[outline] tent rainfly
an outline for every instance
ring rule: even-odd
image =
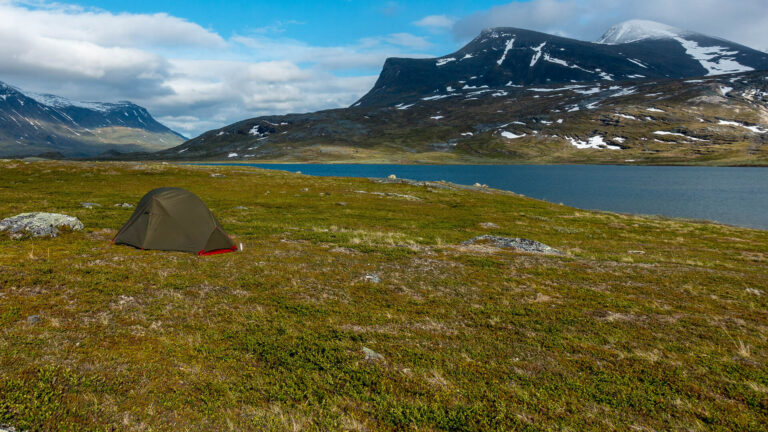
[[[113,240],[112,244],[123,244],[142,249],[191,252],[200,255],[209,255],[237,251],[236,246],[204,203],[195,194],[180,188],[165,187],[152,190],[141,199],[131,217],[119,231]]]

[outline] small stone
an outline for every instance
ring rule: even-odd
[[[341,206],[347,206],[347,203],[345,202],[337,202],[336,205]]]
[[[307,188],[302,188],[301,191],[303,192],[307,192],[310,190]]]
[[[226,175],[218,173],[212,173],[211,172],[210,177],[217,178],[222,178],[226,177]]]
[[[31,315],[26,318],[26,322],[30,324],[34,324],[40,322],[41,320],[41,318],[37,315]]]
[[[374,273],[366,273],[364,277],[365,281],[373,283],[380,283],[381,279],[379,275]]]
[[[476,182],[476,183],[473,184],[473,187],[482,187],[482,184]]]
[[[387,178],[391,180],[394,180],[398,178],[394,175],[394,174],[390,174]]]
[[[101,207],[101,205],[97,203],[87,202],[82,202],[80,203],[82,207],[90,209],[91,208]]]
[[[480,226],[481,227],[487,229],[495,229],[500,227],[496,224],[491,222],[483,222],[479,224]]]
[[[235,207],[234,208],[234,209],[239,210],[248,210],[249,208],[245,206],[237,206]]]
[[[128,208],[132,208],[133,206],[134,205],[129,203],[123,202],[125,203],[120,203],[114,204],[114,207]]]
[[[369,348],[363,346],[362,350],[365,356],[365,360],[372,361],[380,360],[382,361],[384,360],[384,356],[376,352]]]
[[[758,296],[760,296],[764,293],[761,290],[753,288],[746,288],[745,291],[750,294]]]

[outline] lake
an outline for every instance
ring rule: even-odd
[[[768,229],[768,168],[714,167],[572,165],[377,165],[355,164],[244,164],[261,168],[291,171],[315,176],[384,177],[393,174],[400,178],[419,180],[441,180],[461,184],[479,183],[536,198],[580,208],[639,214],[649,214],[708,220],[734,225],[764,229]],[[240,164],[214,164],[219,165],[244,165]]]

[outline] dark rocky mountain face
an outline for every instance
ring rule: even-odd
[[[525,86],[585,82],[603,82],[666,78],[682,78],[768,69],[768,54],[734,43],[646,21],[631,21],[612,28],[599,43],[585,42],[517,28],[497,28],[485,30],[476,38],[457,52],[435,59],[390,58],[386,61],[376,85],[353,106],[392,105],[417,99],[425,96],[448,97],[458,89]]]
[[[26,93],[0,82],[0,156],[25,156],[43,153],[58,153],[68,156],[92,156],[108,150],[131,151],[157,150],[177,145],[185,138],[156,121],[144,108],[128,102],[114,103],[75,102],[57,96]]]

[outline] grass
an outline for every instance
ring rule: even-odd
[[[172,430],[675,430],[763,430],[768,422],[768,232],[698,222],[585,211],[503,193],[376,183],[365,179],[321,178],[241,167],[201,167],[160,164],[81,163],[0,161],[0,217],[28,211],[55,211],[80,217],[87,229],[51,238],[15,240],[0,234],[0,423],[31,431]],[[245,251],[202,258],[183,253],[137,250],[108,242],[133,211],[112,205],[136,201],[151,188],[178,185],[199,194]],[[564,256],[534,255],[458,243],[485,233],[535,239],[564,251]],[[384,357],[367,361],[363,346]],[[379,274],[381,283],[365,281],[367,272]],[[103,205],[93,210],[80,207],[85,201]],[[493,222],[498,228],[482,229],[482,222]]]

